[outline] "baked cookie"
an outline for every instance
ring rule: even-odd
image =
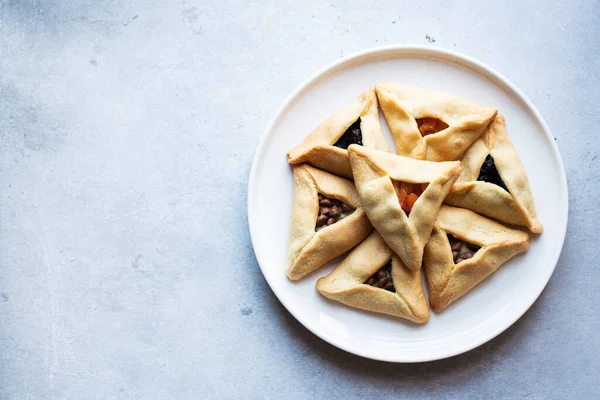
[[[483,106],[449,93],[391,82],[384,81],[376,85],[376,92],[383,113],[395,142],[397,154],[409,157],[434,161],[449,161],[454,160],[462,154],[481,134],[498,112],[495,108]]]
[[[290,240],[288,256],[287,276],[292,280],[297,280],[322,266],[329,261],[354,247],[364,239],[371,231],[372,227],[360,203],[359,197],[352,182],[342,178],[304,164],[293,167],[294,191],[290,232]]]
[[[541,233],[543,229],[541,222],[537,219],[533,197],[525,170],[513,146],[505,128],[505,120],[502,115],[498,115],[481,138],[476,141],[467,151],[462,158],[462,172],[446,199],[444,203],[472,210],[483,215],[491,217],[510,224],[528,227],[532,233]]]
[[[443,200],[460,173],[460,162],[434,162],[414,159],[355,145],[351,145],[348,150],[356,187],[362,204],[372,224],[391,248],[408,268],[415,271],[421,267],[423,249],[429,238],[437,212]]]
[[[323,170],[345,177],[352,178],[352,172],[348,160],[347,148],[351,143],[386,151],[390,151],[383,135],[379,119],[377,100],[373,89],[369,89],[364,92],[352,103],[345,106],[338,110],[323,122],[300,143],[287,152],[287,159],[290,164],[308,163]]]
[[[377,232],[373,232],[347,256],[338,267],[325,277],[320,278],[317,282],[317,290],[327,298],[338,301],[349,306],[361,309],[390,315],[407,319],[416,323],[424,323],[429,320],[430,314],[423,291],[420,271],[412,271],[406,268],[398,256],[394,254]]]
[[[496,270],[509,259],[520,253],[527,251],[529,247],[529,236],[526,232],[509,228],[468,210],[442,205],[440,209],[429,241],[425,248],[423,262],[429,293],[429,300],[432,310],[438,312],[443,310]]]

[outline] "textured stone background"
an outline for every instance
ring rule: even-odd
[[[600,3],[596,1],[436,1],[400,2],[318,1],[303,5],[295,1],[192,1],[0,0],[0,399],[333,398],[463,398],[598,399],[600,357],[598,201],[600,71]],[[371,46],[394,43],[426,43],[466,53],[498,69],[524,91],[544,115],[558,141],[570,181],[570,227],[561,260],[545,292],[528,313],[504,334],[478,349],[446,361],[416,365],[383,364],[347,354],[313,336],[290,316],[270,291],[257,266],[250,243],[246,219],[246,186],[253,153],[264,127],[286,95],[314,71],[340,56]]]

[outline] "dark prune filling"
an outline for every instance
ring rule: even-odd
[[[393,282],[391,274],[391,260],[368,279],[365,284],[378,288],[382,288],[391,292],[395,292],[395,288]]]
[[[363,146],[362,138],[362,134],[360,126],[361,120],[359,117],[344,133],[337,141],[334,145],[335,146],[343,149],[347,149],[351,144],[357,144]]]
[[[447,234],[448,239],[451,247],[453,259],[454,263],[457,264],[461,262],[472,258],[475,254],[480,248],[480,246],[470,243],[469,243],[457,238],[450,234]]]
[[[478,181],[483,181],[495,184],[502,188],[506,191],[509,192],[509,191],[504,182],[500,176],[495,164],[494,160],[492,156],[488,154],[480,170]]]

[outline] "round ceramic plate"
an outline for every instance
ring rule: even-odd
[[[320,71],[291,94],[278,111],[264,133],[255,155],[250,175],[248,193],[248,212],[250,232],[255,253],[263,274],[275,294],[294,317],[315,334],[330,343],[351,353],[374,359],[396,362],[416,362],[440,359],[463,353],[482,344],[500,334],[524,314],[542,292],[553,272],[562,248],[567,226],[568,202],[566,176],[556,143],[546,124],[536,109],[520,91],[499,73],[477,61],[454,52],[419,46],[389,46],[364,51],[337,61]],[[289,281],[285,275],[293,185],[291,169],[286,160],[286,152],[296,144],[339,107],[354,100],[361,92],[382,80],[388,80],[450,92],[482,104],[496,107],[506,118],[508,132],[525,167],[534,196],[538,215],[544,226],[544,234],[533,236],[529,251],[510,260],[495,273],[441,313],[432,313],[430,321],[423,325],[414,325],[403,320],[354,309],[327,299],[320,295],[315,288],[316,280],[330,272],[339,259],[297,282]],[[394,148],[385,120],[381,120],[390,148]]]

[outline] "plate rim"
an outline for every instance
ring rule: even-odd
[[[258,253],[253,251],[262,274],[273,293],[290,314],[307,329],[321,339],[328,343],[349,353],[370,359],[387,362],[400,363],[410,363],[434,361],[448,358],[465,353],[484,344],[503,333],[523,316],[537,300],[546,287],[556,268],[563,248],[568,226],[568,212],[569,208],[568,185],[565,168],[557,143],[546,122],[535,106],[522,91],[498,71],[484,63],[457,51],[426,45],[404,44],[392,44],[372,47],[355,52],[329,63],[300,83],[284,100],[271,117],[261,136],[253,156],[249,177],[247,191],[247,216],[251,242],[254,251],[256,237],[254,218],[254,210],[252,201],[259,162],[267,140],[282,114],[297,97],[315,82],[345,64],[350,64],[361,58],[389,52],[422,53],[411,56],[429,57],[447,62],[454,62],[475,72],[474,67],[478,68],[502,83],[522,101],[542,129],[550,144],[554,156],[558,162],[560,185],[565,188],[562,197],[564,206],[560,213],[563,227],[560,236],[560,244],[554,253],[553,265],[539,290],[523,310],[505,319],[499,328],[467,344],[436,355],[431,355],[416,359],[406,359],[369,354],[338,342],[321,332],[315,329],[303,318],[297,315],[284,299],[265,273]],[[490,76],[484,76],[487,80]]]

